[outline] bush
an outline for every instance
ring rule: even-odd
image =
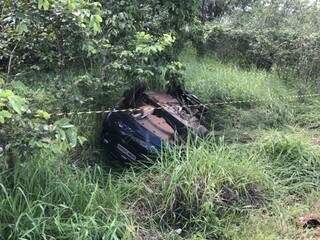
[[[30,2],[4,0],[0,20],[0,50],[2,54],[0,58],[0,70],[5,70],[9,76],[27,69],[40,70],[51,70],[59,72],[62,78],[66,65],[71,63],[82,64],[87,69],[87,64],[100,66],[103,80],[115,74],[117,78],[127,78],[131,81],[133,80],[158,79],[163,73],[163,68],[177,57],[176,51],[169,52],[176,38],[180,37],[184,26],[193,21],[197,13],[198,0],[190,0],[182,2],[177,0],[155,1],[117,1],[61,0],[34,0]]]
[[[12,72],[21,72],[23,67],[30,67],[35,70],[44,69],[63,70],[66,63],[82,60],[79,56],[88,54],[88,45],[92,44],[95,35],[101,32],[101,5],[97,2],[92,2],[85,0],[75,1],[73,0],[69,1],[59,0],[55,1],[47,0],[36,0],[29,2],[18,1],[14,2],[5,0],[2,9],[0,32],[1,39],[0,44],[1,55],[0,60],[0,68],[6,69],[8,75]]]
[[[8,85],[0,88],[0,146],[2,150],[0,154],[1,160],[6,159],[0,162],[0,169],[10,168],[10,170],[14,169],[16,163],[20,160],[24,161],[39,157],[49,159],[53,156],[62,154],[76,146],[79,141],[83,142],[85,139],[77,135],[77,128],[71,124],[69,120],[65,118],[57,119],[52,119],[50,114],[33,106],[23,97],[16,94],[16,89],[13,87]]]
[[[301,35],[289,30],[279,30],[271,29],[253,30],[226,27],[222,25],[211,25],[206,30],[204,45],[199,44],[199,40],[194,44],[202,49],[205,48],[209,49],[212,53],[225,60],[231,60],[239,64],[244,67],[254,66],[268,70],[273,69],[277,70],[282,77],[292,76],[297,78],[301,77],[302,79],[297,85],[306,83],[311,80],[317,80],[320,73],[319,67],[320,63],[319,52],[320,54],[320,35],[317,33],[306,35]]]

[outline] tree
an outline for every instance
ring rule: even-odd
[[[67,60],[72,60],[83,51],[83,45],[87,39],[101,31],[100,25],[102,21],[101,15],[101,5],[97,2],[93,2],[86,0],[49,0],[13,1],[5,0],[2,9],[1,21],[0,44],[0,49],[2,53],[2,68],[6,68],[9,76],[13,65],[17,67],[21,65],[26,65],[39,68],[39,64],[44,68],[51,68],[56,65],[60,66],[60,71],[62,70]]]
[[[227,0],[202,0],[202,10],[201,8],[202,15],[202,19],[205,20],[210,20],[224,16],[226,14],[236,10],[239,10],[244,12],[248,10],[248,9],[253,3],[257,1],[257,0]]]

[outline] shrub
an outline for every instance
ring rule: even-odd
[[[1,19],[0,44],[0,49],[2,53],[0,59],[0,69],[5,68],[9,76],[11,71],[18,72],[22,72],[18,67],[27,66],[37,70],[41,68],[46,69],[50,69],[63,70],[66,63],[79,58],[79,54],[86,55],[88,47],[95,35],[101,31],[101,5],[97,2],[91,2],[86,0],[74,1],[56,0],[58,1],[46,0],[34,0],[30,2],[16,1],[14,2],[5,0],[3,4]]]
[[[8,87],[0,88],[0,124],[1,128],[0,143],[1,150],[0,156],[7,161],[1,162],[0,166],[2,169],[7,167],[12,168],[18,160],[29,160],[35,157],[47,158],[64,153],[77,145],[78,141],[83,142],[85,139],[77,135],[77,130],[75,126],[71,124],[69,120],[65,118],[52,120],[50,114],[42,110],[37,109],[33,106],[23,97],[19,96],[12,90]]]
[[[268,70],[273,69],[277,70],[280,75],[286,78],[290,77],[301,78],[297,85],[304,84],[311,80],[318,80],[320,59],[319,57],[320,49],[320,35],[317,33],[306,35],[300,35],[294,31],[288,30],[263,29],[259,30],[251,29],[232,28],[221,25],[214,25],[207,28],[204,41],[205,46],[200,45],[198,40],[195,45],[200,47],[201,49],[206,48],[219,57],[219,58],[236,62],[242,66],[247,67],[254,66]]]

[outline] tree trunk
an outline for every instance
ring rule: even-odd
[[[206,20],[206,0],[202,0],[201,13],[201,17],[203,24]]]
[[[12,64],[14,56],[14,54],[19,42],[17,43],[16,44],[12,50],[10,54],[8,65],[7,70],[7,79],[10,80],[11,74]]]
[[[110,61],[107,55],[108,55],[107,51],[103,56],[102,65],[101,75],[101,79],[104,81],[106,81],[107,77],[107,74],[108,66],[110,62]]]
[[[18,45],[18,42],[17,42],[14,47],[10,53],[10,54],[7,70],[7,79],[10,80],[11,74],[12,64],[14,57],[15,51]],[[12,2],[13,6],[14,24],[15,28],[16,28],[18,23],[17,10],[17,0],[13,0]]]

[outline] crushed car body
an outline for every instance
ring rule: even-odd
[[[204,136],[209,132],[205,125],[203,115],[207,112],[207,108],[202,104],[197,97],[179,87],[166,92],[158,92],[146,91],[144,86],[135,87],[125,92],[124,96],[117,105],[114,111],[110,112],[106,117],[103,124],[102,137],[102,141],[112,156],[126,163],[147,158],[160,151],[164,143],[173,144],[183,143],[190,132],[195,135],[200,136]]]

